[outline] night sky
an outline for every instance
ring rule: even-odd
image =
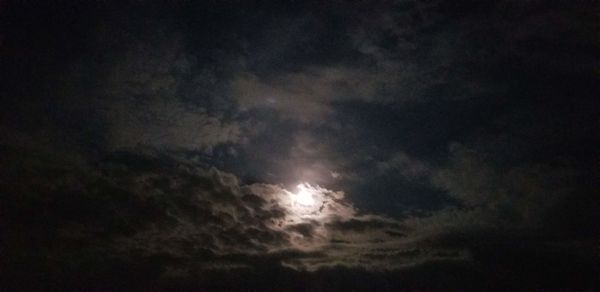
[[[254,290],[412,290],[600,289],[600,3],[594,0],[548,1],[534,0],[228,1],[39,1],[0,1],[0,290],[127,289]]]

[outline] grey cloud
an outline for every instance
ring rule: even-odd
[[[395,173],[399,173],[403,177],[408,179],[412,179],[421,177],[429,175],[430,171],[429,167],[422,161],[416,159],[409,156],[404,152],[396,152],[392,157],[387,160],[378,162],[377,167],[378,171],[384,174]]]
[[[367,216],[361,217],[353,218],[349,220],[342,221],[338,221],[331,223],[327,225],[329,228],[343,232],[361,232],[377,230],[382,229],[393,229],[402,231],[406,230],[406,228],[394,220],[376,216]],[[390,230],[386,230],[387,233]]]
[[[303,223],[292,225],[286,228],[287,230],[298,233],[305,237],[312,237],[314,232],[315,224],[316,222],[312,223]]]
[[[134,148],[138,146],[144,146],[174,150],[197,150],[210,152],[214,146],[239,142],[242,135],[240,125],[235,122],[226,122],[217,117],[209,115],[205,109],[171,100],[156,100],[136,102],[128,100],[111,102],[107,117],[109,128],[108,140],[112,149],[129,148]]]
[[[147,146],[157,148],[209,151],[215,146],[230,143],[237,143],[241,138],[241,126],[233,121],[225,121],[222,116],[211,114],[202,106],[189,102],[184,102],[180,93],[187,84],[182,80],[193,79],[197,75],[190,72],[194,58],[187,53],[180,40],[176,36],[164,37],[158,41],[139,41],[128,47],[116,60],[109,71],[101,101],[108,127],[108,137],[109,147],[113,149]]]
[[[472,36],[453,27],[442,27],[438,1],[423,3],[416,1],[393,1],[370,6],[367,13],[346,12],[357,24],[345,31],[337,32],[345,36],[336,41],[343,44],[339,50],[340,57],[327,64],[312,61],[300,68],[277,67],[273,69],[278,73],[264,74],[251,68],[241,69],[230,82],[230,93],[242,110],[270,110],[280,113],[283,117],[305,123],[322,123],[323,119],[335,112],[337,105],[349,102],[357,102],[400,105],[437,99],[462,99],[485,93],[489,86],[483,86],[485,80],[472,75],[468,70],[472,57],[484,59],[486,52],[463,47],[463,43]],[[270,51],[292,51],[298,48],[287,44],[278,46],[278,39],[274,38],[268,46]],[[356,5],[357,9],[366,9],[360,5]],[[297,46],[308,46],[304,43]]]
[[[318,187],[311,187],[311,191],[318,192],[324,202],[318,213],[293,206],[288,191],[279,186],[264,184],[243,185],[235,176],[216,169],[181,161],[161,152],[134,153],[122,151],[113,153],[104,159],[91,164],[84,173],[79,169],[84,166],[61,164],[56,176],[48,177],[49,172],[42,176],[27,171],[52,168],[54,164],[43,163],[27,170],[24,164],[13,165],[13,171],[20,173],[20,181],[8,181],[10,173],[2,173],[2,188],[9,191],[10,196],[23,198],[5,203],[3,208],[11,240],[21,240],[33,236],[31,230],[41,230],[36,235],[45,241],[78,242],[72,251],[51,244],[47,252],[51,257],[60,258],[58,265],[72,264],[71,253],[98,250],[112,254],[111,258],[128,261],[133,257],[146,258],[160,257],[172,262],[161,269],[166,276],[177,270],[183,274],[194,266],[191,259],[201,264],[202,269],[240,268],[253,265],[251,258],[260,255],[266,257],[275,253],[283,255],[275,262],[301,270],[314,270],[345,259],[359,251],[385,247],[396,250],[410,237],[411,232],[396,220],[374,215],[358,215],[352,205],[345,201],[343,193],[335,192]],[[360,252],[356,262],[348,263],[349,267],[361,267],[377,270],[397,267],[384,260],[368,263],[369,254]],[[16,255],[27,253],[36,246],[34,241],[24,245],[15,245],[9,242],[10,250]],[[21,232],[17,222],[28,222],[28,233]],[[341,242],[347,242],[341,250],[334,249]],[[288,251],[298,254],[285,256]]]
[[[391,53],[394,49],[380,47],[377,38],[383,38],[386,32],[392,28],[398,39],[403,39],[399,28],[407,26],[394,24],[394,20],[388,12],[389,5],[373,5],[376,9],[359,5],[353,8],[371,10],[367,18],[360,13],[340,7],[340,14],[359,23],[348,30],[335,31],[336,42],[317,40],[322,28],[316,18],[310,15],[289,21],[294,25],[276,25],[287,29],[282,33],[281,28],[267,31],[258,51],[250,51],[246,57],[253,63],[268,63],[279,56],[288,54],[301,56],[308,59],[305,65],[299,67],[292,64],[279,65],[273,69],[277,72],[266,74],[254,65],[239,70],[230,81],[230,94],[238,103],[241,110],[270,110],[280,113],[284,118],[307,123],[322,123],[322,119],[335,112],[336,105],[352,101],[382,104],[401,103],[423,99],[423,90],[435,84],[427,70],[434,71],[437,67],[432,68],[430,63],[425,71],[408,55],[414,55],[415,41],[406,41],[407,45],[397,54]],[[308,48],[318,46],[320,51],[328,51],[330,46],[336,48],[332,62],[326,64],[310,58],[311,54],[297,53],[298,48]],[[412,21],[409,30],[415,32],[424,25]],[[295,35],[295,42],[290,44],[289,35]],[[435,59],[441,61],[452,54],[448,54]],[[297,27],[304,27],[304,31],[298,31]],[[406,55],[403,60],[396,55]],[[385,19],[380,22],[370,19]],[[265,54],[271,57],[265,59]]]
[[[241,74],[231,82],[231,93],[237,100],[242,110],[261,109],[270,109],[281,113],[286,117],[308,123],[318,123],[319,119],[331,113],[332,109],[332,103],[347,100],[361,100],[378,102],[376,93],[382,89],[388,81],[388,76],[381,74],[373,73],[360,69],[337,67],[315,67],[302,72],[295,72],[285,73],[277,77],[261,78],[251,73]],[[381,102],[386,102],[382,98]]]
[[[406,234],[401,232],[390,230],[386,230],[385,232],[386,234],[391,236],[394,237],[405,237],[406,235]]]
[[[64,139],[60,136],[69,136],[69,141],[109,151],[142,147],[170,150],[196,151],[210,153],[216,146],[241,143],[247,131],[243,122],[236,121],[230,110],[234,105],[220,90],[217,65],[197,61],[198,57],[190,48],[181,32],[166,25],[147,19],[146,27],[138,31],[139,27],[119,26],[117,22],[101,26],[91,38],[90,51],[86,58],[75,59],[69,66],[69,70],[58,74],[56,87],[61,89],[55,105],[63,117],[49,117],[44,134],[51,135],[53,140]],[[92,138],[85,141],[72,141],[83,136]],[[64,123],[54,126],[53,119]],[[26,140],[27,136],[14,138]]]
[[[288,266],[294,269],[313,271],[336,267],[355,268],[359,268],[372,271],[382,272],[391,270],[396,271],[408,270],[425,264],[429,264],[437,262],[450,261],[466,263],[471,260],[470,254],[467,250],[459,248],[442,248],[418,247],[414,245],[405,245],[396,243],[386,246],[378,246],[377,244],[365,245],[357,245],[349,243],[342,243],[331,247],[328,253],[329,257],[309,257],[290,259],[284,261],[284,265]]]
[[[500,165],[484,153],[459,144],[453,144],[450,148],[450,160],[448,164],[432,170],[430,178],[433,186],[447,192],[452,199],[456,200],[456,204],[424,216],[407,218],[401,222],[417,232],[412,235],[420,240],[428,241],[465,234],[481,233],[522,234],[535,230],[539,232],[558,232],[555,227],[545,225],[555,221],[552,216],[567,216],[556,207],[576,198],[577,174],[571,167],[557,165],[526,163],[515,165]]]
[[[576,173],[567,167],[556,167],[540,164],[525,164],[503,168],[495,165],[480,153],[456,144],[451,147],[451,165],[447,168],[441,169],[433,175],[432,181],[435,185],[448,191],[450,195],[457,199],[468,208],[482,209],[497,220],[506,224],[515,224],[532,227],[541,224],[546,217],[549,210],[572,193],[573,183]]]

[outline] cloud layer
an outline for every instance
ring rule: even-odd
[[[61,289],[63,284],[81,288],[108,283],[107,288],[140,282],[161,287],[204,287],[225,290],[242,287],[309,290],[352,289],[397,290],[411,285],[444,289],[446,285],[484,290],[515,286],[538,288],[597,284],[599,218],[598,181],[598,69],[597,19],[590,1],[400,1],[371,2],[307,1],[284,3],[221,2],[141,3],[45,3],[2,2],[0,12],[0,95],[7,99],[0,105],[0,267],[0,287]]]
[[[252,257],[280,255],[280,264],[300,269],[314,270],[323,265],[361,266],[373,253],[395,253],[396,244],[405,237],[406,228],[395,220],[374,215],[362,215],[344,198],[344,194],[317,187],[306,186],[319,204],[312,206],[299,205],[294,199],[295,194],[276,185],[260,184],[242,185],[236,177],[213,168],[206,168],[157,154],[140,155],[127,152],[118,152],[100,162],[98,168],[81,170],[73,167],[61,167],[56,177],[41,176],[31,173],[53,165],[13,169],[19,176],[19,182],[9,182],[9,172],[3,175],[3,189],[11,190],[13,196],[23,198],[5,205],[6,225],[10,237],[5,244],[17,255],[24,255],[36,244],[32,242],[19,246],[19,240],[29,241],[33,235],[19,228],[24,216],[28,217],[27,230],[40,229],[39,239],[49,244],[44,248],[52,258],[69,260],[69,254],[99,250],[126,259],[133,256],[151,257],[162,256],[185,262],[178,269],[189,269],[190,259],[208,269],[252,268]],[[392,269],[391,260],[381,259],[379,263],[371,263],[369,269]],[[78,242],[75,249],[61,247],[60,242]],[[31,181],[25,185],[20,181]]]

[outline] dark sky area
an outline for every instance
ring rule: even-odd
[[[600,3],[592,0],[557,1],[545,0],[226,1],[31,1],[0,1],[0,290],[130,289],[253,290],[491,290],[600,289]]]

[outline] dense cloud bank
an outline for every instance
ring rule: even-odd
[[[438,286],[419,279],[448,269],[458,273],[443,276],[444,285],[453,283],[486,260],[490,249],[500,249],[493,253],[528,253],[557,254],[551,259],[541,259],[542,263],[567,261],[568,266],[589,269],[593,261],[564,253],[575,246],[582,253],[594,247],[581,242],[543,242],[531,235],[499,234],[525,230],[532,221],[512,222],[517,226],[508,226],[495,221],[500,215],[489,206],[453,209],[423,217],[398,220],[370,214],[361,214],[339,193],[320,188],[315,189],[323,198],[320,213],[292,207],[291,194],[280,186],[264,184],[242,185],[235,176],[172,156],[151,152],[142,153],[116,152],[94,163],[59,156],[40,158],[5,147],[2,154],[8,159],[1,177],[2,189],[6,191],[2,198],[3,231],[2,249],[10,256],[2,258],[3,266],[11,268],[2,275],[6,285],[26,285],[18,279],[53,280],[47,287],[57,287],[70,283],[74,285],[141,285],[135,279],[139,277],[149,285],[181,286],[200,285],[233,274],[236,281],[257,281],[273,272],[284,278],[278,285],[300,285],[301,279],[327,279],[338,273],[382,280],[376,285],[396,285],[395,273],[401,276],[406,285]],[[314,283],[296,287],[333,287],[344,288],[346,284]],[[228,286],[226,282],[209,284],[223,288]],[[520,241],[518,247],[513,247],[511,241]],[[472,204],[473,199],[464,200],[465,205]],[[429,271],[419,277],[419,270]],[[542,268],[536,264],[531,268]]]
[[[380,281],[374,285],[417,285],[423,287],[459,286],[460,278],[476,271],[478,266],[492,263],[502,269],[514,264],[503,257],[540,257],[537,263],[520,258],[533,269],[545,269],[547,263],[565,265],[551,268],[552,273],[561,273],[563,268],[585,269],[579,284],[587,285],[598,257],[581,257],[595,249],[595,242],[548,241],[528,232],[535,222],[529,212],[546,210],[543,205],[524,212],[521,205],[513,203],[515,210],[501,210],[503,194],[476,207],[477,197],[463,198],[464,208],[452,208],[426,216],[399,220],[358,212],[341,193],[315,187],[316,193],[323,198],[318,212],[293,205],[292,193],[277,185],[260,184],[244,185],[233,175],[173,156],[152,152],[116,152],[94,162],[59,156],[32,157],[29,153],[5,147],[2,154],[6,158],[1,178],[3,231],[2,249],[8,256],[2,259],[3,266],[10,268],[2,275],[5,285],[29,286],[20,279],[36,279],[49,288],[65,285],[99,286],[109,285],[157,285],[167,287],[185,287],[189,285],[211,285],[215,288],[227,288],[229,276],[236,281],[249,281],[271,286],[264,278],[272,272],[282,277],[277,284],[297,288],[324,287],[343,288],[352,283],[301,283],[307,280],[329,281],[336,274]],[[490,285],[486,282],[515,278],[528,285],[532,284],[515,272],[473,282],[467,285]],[[446,186],[464,184],[462,180],[444,176],[447,170],[441,170],[435,181]],[[450,273],[441,277],[439,285],[425,282],[420,277]],[[564,284],[565,275],[558,275],[557,284]],[[463,196],[470,196],[467,189],[455,192]],[[521,176],[520,180],[536,179],[532,176]],[[540,271],[538,277],[547,274]]]
[[[67,162],[60,156],[41,162],[14,149],[4,148],[2,154],[12,157],[2,174],[2,189],[7,191],[2,200],[3,228],[7,236],[3,240],[3,249],[10,255],[3,263],[11,267],[6,279],[25,277],[30,272],[37,276],[58,277],[63,280],[80,267],[134,262],[143,259],[160,266],[156,276],[168,278],[172,276],[192,276],[205,270],[244,270],[257,268],[256,258],[261,258],[280,268],[284,266],[300,271],[339,266],[358,267],[376,270],[388,270],[403,264],[413,264],[415,258],[436,256],[403,242],[409,229],[396,220],[368,214],[358,214],[354,207],[343,198],[345,194],[311,186],[320,203],[318,206],[296,206],[291,193],[280,186],[263,184],[242,185],[233,175],[156,153],[117,152],[92,164],[88,161]],[[459,258],[457,254],[451,255],[440,254],[440,258]],[[51,272],[44,270],[48,263],[57,269]]]

